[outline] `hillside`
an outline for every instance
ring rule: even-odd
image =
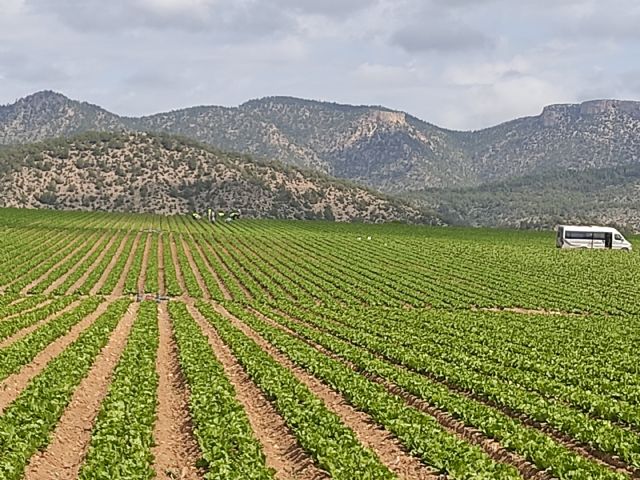
[[[403,203],[367,189],[317,173],[272,163],[256,163],[246,156],[221,152],[181,137],[141,133],[87,133],[68,139],[60,139],[0,149],[0,206],[14,207],[145,212],[168,214],[185,213],[194,210],[203,212],[208,208],[241,211],[243,217],[262,217],[376,222],[381,221],[402,221],[424,223],[437,223],[437,219]]]
[[[640,103],[610,100],[593,101],[575,105],[554,105],[545,107],[539,116],[521,118],[497,126],[474,132],[456,132],[437,127],[404,113],[380,107],[342,105],[283,97],[275,97],[253,100],[234,108],[211,106],[194,107],[140,118],[119,117],[93,105],[74,101],[54,92],[39,92],[14,104],[0,107],[0,144],[22,143],[54,136],[65,136],[88,130],[107,130],[158,131],[183,135],[225,150],[247,153],[256,157],[319,170],[325,173],[369,185],[387,192],[401,192],[429,187],[469,187],[545,171],[554,168],[584,169],[613,167],[637,162],[640,157]]]
[[[582,170],[556,169],[498,182],[490,182],[477,187],[450,189],[427,189],[407,194],[407,199],[434,210],[448,223],[478,226],[498,226],[524,228],[551,228],[562,223],[608,224],[622,226],[640,232],[640,165],[636,165]]]

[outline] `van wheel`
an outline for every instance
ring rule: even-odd
[[[622,248],[623,251],[629,253],[630,251],[630,249],[628,248]]]

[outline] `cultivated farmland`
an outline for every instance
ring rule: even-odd
[[[215,225],[182,217],[74,212],[27,211],[0,209],[0,479],[394,479],[640,479],[640,261],[637,252],[556,251],[552,233],[325,223],[243,220]]]

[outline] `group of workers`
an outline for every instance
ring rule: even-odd
[[[214,212],[212,208],[208,208],[207,213],[207,221],[214,223],[217,221],[223,221],[230,222],[239,218],[240,214],[239,210],[234,211],[228,214],[223,211]],[[202,219],[202,215],[195,211],[191,213],[193,219],[198,220]]]

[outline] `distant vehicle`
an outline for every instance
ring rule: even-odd
[[[560,225],[557,228],[556,243],[557,248],[606,249],[615,249],[627,251],[632,251],[632,246],[617,229],[611,227],[597,226],[586,226]]]

